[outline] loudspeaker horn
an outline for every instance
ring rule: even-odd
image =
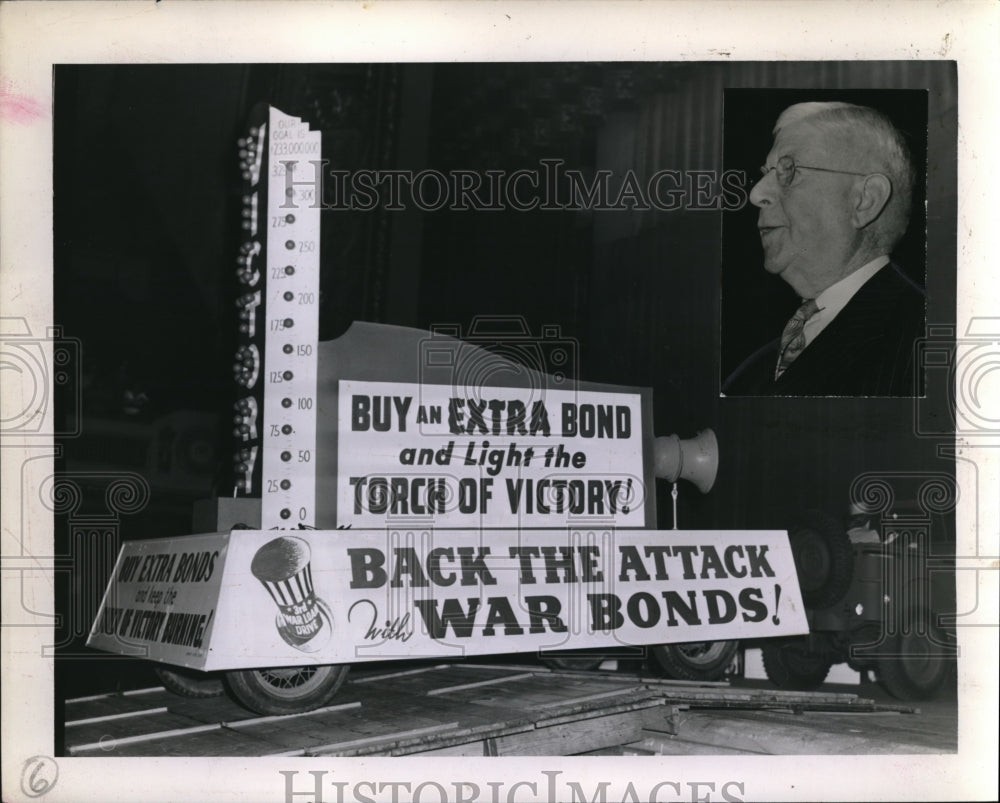
[[[698,433],[694,438],[682,440],[676,434],[654,438],[654,476],[673,482],[683,478],[695,485],[702,494],[706,493],[713,487],[718,467],[718,443],[714,432],[709,428]]]

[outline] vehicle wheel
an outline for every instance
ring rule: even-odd
[[[306,712],[321,707],[331,700],[349,672],[349,665],[317,665],[230,671],[226,673],[226,682],[233,696],[248,709],[260,714],[276,715]]]
[[[847,532],[835,519],[819,511],[806,511],[789,530],[789,539],[804,604],[815,609],[827,607],[839,601],[847,591],[853,578],[854,554]]]
[[[767,644],[762,646],[762,656],[765,673],[772,684],[781,689],[807,691],[818,688],[826,678],[832,666],[832,662],[823,656],[810,653],[805,641],[793,640]]]
[[[604,657],[600,655],[543,655],[541,658],[542,663],[552,669],[567,671],[590,671],[595,670],[604,662]]]
[[[954,648],[949,647],[943,631],[933,623],[933,614],[925,609],[910,609],[911,613],[900,622],[901,632],[889,639],[887,654],[879,658],[876,669],[878,682],[892,696],[905,700],[920,700],[932,698],[946,680],[954,665]]]
[[[738,648],[738,641],[706,641],[674,644],[656,645],[651,647],[652,654],[668,676],[677,679],[701,681],[712,681],[720,679],[732,662]]]
[[[222,695],[225,691],[222,677],[217,673],[208,673],[176,666],[156,666],[154,670],[163,686],[170,691],[186,697],[197,698],[208,698]]]

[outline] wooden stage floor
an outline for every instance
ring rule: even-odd
[[[762,682],[712,683],[681,682],[616,671],[574,672],[551,671],[542,667],[465,662],[375,671],[356,666],[329,707],[306,714],[266,718],[248,712],[227,697],[188,700],[158,687],[67,700],[65,706],[65,754],[73,756],[297,756],[436,755],[440,756],[633,755],[923,754],[957,751],[957,715],[953,691],[927,703],[899,705],[875,686],[825,688],[817,692],[779,692]]]

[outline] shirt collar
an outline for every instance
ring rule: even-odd
[[[890,262],[889,255],[883,255],[872,260],[826,289],[816,297],[817,306],[828,314],[824,317],[834,317],[846,304],[860,288],[864,284],[880,269]]]
[[[820,333],[847,304],[863,285],[890,261],[889,255],[882,255],[872,260],[826,289],[816,297],[818,312],[805,322],[804,331],[807,346]]]

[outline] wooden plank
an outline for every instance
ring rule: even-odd
[[[465,665],[470,668],[481,669],[503,670],[515,672],[533,672],[541,674],[551,673],[554,670],[542,664],[492,664],[484,662],[476,661]]]
[[[639,689],[611,699],[587,700],[578,701],[568,700],[561,707],[535,712],[535,719],[539,726],[557,718],[567,718],[574,717],[581,718],[598,714],[609,713],[622,710],[630,710],[638,708],[650,708],[654,707],[666,714],[673,710],[663,698],[648,695],[646,691]]]
[[[868,701],[847,701],[842,703],[828,702],[793,702],[785,701],[777,702],[750,700],[688,700],[671,696],[670,701],[677,706],[694,710],[711,710],[715,709],[761,711],[792,713],[827,714],[831,715],[842,714],[875,713],[913,714],[919,713],[919,709],[909,706],[883,705]]]
[[[221,727],[217,724],[210,726],[187,717],[167,712],[143,717],[131,717],[124,719],[87,724],[67,730],[65,735],[68,749],[71,755],[77,752],[99,748],[109,750],[116,745],[155,738],[160,734],[170,734],[200,727]]]
[[[481,669],[464,665],[452,666],[445,665],[441,670],[413,674],[405,678],[406,693],[413,696],[426,694],[429,690],[447,685],[456,685],[476,682],[522,673],[509,671],[504,668],[494,669]],[[401,683],[398,678],[387,677],[364,683],[366,687],[382,688],[396,690],[400,689]]]
[[[671,678],[666,678],[642,674],[635,679],[639,682],[646,684],[653,684],[673,686],[681,688],[703,687],[710,688],[732,688],[730,681],[724,680],[717,681],[695,680],[687,680]]]
[[[361,712],[351,712],[362,720],[352,722],[350,717],[341,717],[336,724],[336,732],[344,737],[335,744],[319,745],[312,743],[307,749],[308,755],[406,755],[440,750],[444,754],[483,755],[483,739],[535,729],[539,724],[539,712],[525,709],[520,697],[511,698],[518,703],[507,710],[487,709],[465,700],[457,701],[444,696],[434,697],[436,717],[415,717],[417,712],[427,715],[430,699],[390,693],[366,702]],[[319,735],[313,728],[321,718],[304,715],[290,720],[278,720],[261,729],[251,726],[246,732],[288,744],[291,737],[314,739]],[[601,695],[596,699],[563,701],[560,706],[549,709],[541,721],[547,724],[562,718],[576,722],[601,716],[608,707],[609,700]],[[651,696],[647,690],[631,690],[632,699],[627,699],[618,709],[624,711],[626,706],[666,710],[661,698]],[[439,731],[440,719],[448,716],[455,719],[455,733]],[[614,703],[622,703],[622,690],[616,688]],[[401,737],[400,732],[420,734],[418,738]],[[279,734],[278,729],[294,731],[290,734]],[[658,720],[665,720],[667,714],[661,713]],[[433,738],[427,735],[436,729]],[[328,734],[330,724],[324,723]]]
[[[657,692],[674,701],[743,701],[761,704],[780,704],[790,707],[794,705],[827,703],[841,704],[859,701],[856,695],[796,693],[779,694],[767,693],[750,693],[743,691],[730,691],[684,690],[657,688]]]
[[[727,712],[728,716],[751,723],[752,728],[761,723],[782,727],[788,724],[820,734],[819,738],[861,734],[886,743],[907,746],[933,748],[939,753],[957,750],[957,727],[949,733],[939,728],[928,730],[925,718],[918,716],[901,716],[895,713],[860,713],[854,716],[829,717],[825,716],[797,716],[768,711],[754,712]]]
[[[451,737],[453,744],[446,745],[426,746],[415,753],[422,755],[567,755],[594,750],[616,744],[642,733],[644,728],[664,728],[671,712],[660,700],[649,698],[607,708],[592,707],[589,711],[552,715],[531,725],[503,730],[495,728],[481,728]],[[474,736],[479,738],[474,742],[457,743],[460,738],[469,739]]]
[[[328,743],[338,735],[336,731],[332,731],[328,728],[306,727],[299,729],[287,727],[276,727],[272,725],[262,725],[243,728],[232,728],[232,732],[247,736],[269,745],[269,752],[273,754],[291,751],[300,751],[304,755],[308,755],[310,750]]]
[[[652,718],[652,712],[660,713],[660,710],[667,711],[662,700],[651,699],[643,699],[608,707],[574,710],[554,716],[547,716],[538,720],[535,727],[542,728],[561,724],[578,723],[583,727],[589,727],[594,724],[588,721],[619,713],[641,712],[639,716],[644,721]]]
[[[198,699],[173,695],[168,707],[172,712],[184,715],[205,723],[214,722],[224,722],[232,724],[257,718],[259,715],[246,709],[227,696]],[[333,699],[332,705],[359,704],[364,697],[371,694],[362,688],[342,688]]]
[[[739,702],[748,707],[784,708],[790,710],[824,706],[841,707],[852,704],[861,706],[874,705],[873,700],[861,698],[853,694],[807,692],[793,692],[743,689],[737,690],[716,689],[712,690],[692,689],[685,689],[663,686],[651,686],[655,691],[675,703],[706,707],[717,703],[719,707],[738,707]]]
[[[233,722],[258,716],[227,696],[221,696],[210,698],[189,698],[176,695],[168,705],[170,711],[190,718],[206,724],[214,722]]]
[[[90,718],[133,711],[141,711],[156,707],[134,699],[124,698],[118,695],[102,696],[87,700],[73,701],[72,706],[68,700],[63,711],[67,720]]]
[[[115,698],[120,696],[120,692],[111,692],[68,699],[65,701],[66,705],[105,700],[111,698]]]
[[[505,731],[494,730],[490,735],[476,734],[480,737],[470,742],[471,732],[444,738],[437,734],[433,738],[433,747],[424,744],[417,749],[405,749],[414,746],[402,743],[395,745],[392,751],[382,755],[450,756],[476,757],[487,755],[570,755],[616,744],[642,731],[643,724],[642,711],[626,711],[612,714],[595,714],[591,722],[576,717],[556,720],[546,726],[512,728]]]
[[[224,729],[242,733],[268,745],[268,754],[303,754],[306,749],[318,746],[328,742],[333,731],[328,721],[316,722],[325,714],[353,709],[360,709],[361,703],[356,701],[338,706],[328,706],[310,713],[289,715],[256,717],[222,724]]]
[[[404,740],[394,745],[390,753],[379,753],[372,751],[360,752],[355,755],[387,755],[398,756],[423,754],[431,748],[440,749],[470,745],[468,749],[476,755],[496,755],[495,750],[491,752],[484,745],[499,737],[529,731],[535,729],[535,723],[526,720],[520,722],[499,724],[495,721],[471,727],[459,728],[453,732],[435,735],[432,745],[424,738]],[[479,745],[478,749],[470,746]]]
[[[124,719],[142,716],[143,717],[155,714],[168,713],[168,707],[163,707],[159,708],[147,709],[110,714],[79,719],[68,720],[63,725],[68,728],[99,723],[109,723]]]
[[[695,742],[686,740],[674,735],[659,735],[652,737],[647,737],[638,742],[624,745],[622,749],[624,755],[671,755],[676,756],[699,755],[766,755],[764,752]]]
[[[182,698],[161,688],[159,691],[136,696],[132,695],[126,696],[118,693],[67,700],[64,709],[66,720],[75,720],[164,707],[169,707],[171,703]]]
[[[245,755],[436,755],[446,757],[583,753],[611,755],[733,755],[756,754],[941,752],[942,733],[925,733],[920,716],[898,716],[920,711],[910,706],[877,704],[856,694],[796,692],[645,678],[607,672],[567,672],[517,665],[444,664],[351,678],[329,707],[305,714],[270,717],[253,714],[226,697],[192,700],[153,687],[130,694],[95,695],[67,702],[66,734],[70,755]],[[953,734],[944,733],[946,749],[957,749],[957,728]],[[812,710],[836,713],[821,716],[800,713]]]
[[[580,729],[597,726],[582,723],[586,720],[597,720],[609,714],[627,714],[640,722],[647,721],[644,709],[656,709],[656,724],[660,728],[667,717],[663,699],[649,697],[647,692],[640,690],[636,693],[640,698],[622,702],[620,698],[615,698],[616,706],[610,707],[605,699],[574,704],[570,702],[562,708],[549,710],[540,720],[537,712],[518,708],[501,712],[495,709],[484,711],[475,704],[449,707],[448,712],[455,713],[460,725],[454,732],[436,733],[432,738],[403,739],[394,744],[383,742],[377,745],[361,747],[348,752],[341,750],[337,755],[395,755],[428,754],[433,751],[443,754],[483,755],[485,750],[495,749],[501,738],[525,733],[539,728],[565,725]]]
[[[679,721],[680,712],[673,706],[665,706],[663,712],[662,718],[654,722],[647,722],[642,733],[644,737],[656,737],[664,734],[675,735],[678,733]]]
[[[376,750],[381,754],[389,753],[398,743],[410,741],[413,737],[430,738],[437,734],[457,728],[458,722],[437,724],[433,726],[378,736],[340,741],[310,749],[308,753],[312,756],[337,756],[348,755],[358,748],[369,750]]]
[[[122,696],[142,696],[164,692],[166,689],[162,686],[158,686],[154,687],[149,687],[131,690],[128,690],[121,692]]]
[[[570,755],[637,740],[642,730],[642,719],[630,711],[597,718],[590,723],[599,726],[582,727],[580,722],[568,722],[501,737],[495,740],[497,756],[515,756]]]
[[[450,668],[449,665],[442,664],[442,665],[429,666],[406,670],[384,673],[365,674],[357,675],[353,672],[348,676],[347,684],[359,684],[384,681],[385,680],[394,679],[432,672],[438,672]]]
[[[570,680],[553,675],[538,676],[534,675],[529,678],[520,678],[508,683],[494,684],[484,688],[472,687],[464,691],[460,690],[451,695],[450,699],[474,704],[516,709],[532,709],[593,694],[599,694],[609,690],[608,685],[592,678],[581,678]],[[629,690],[616,685],[612,689]],[[648,691],[644,691],[645,696],[651,696]]]
[[[288,748],[303,747],[310,750],[339,741],[355,741],[364,742],[391,739],[402,731],[425,730],[439,726],[448,711],[429,711],[426,705],[426,698],[412,698],[402,695],[388,695],[378,694],[359,706],[351,705],[328,711],[318,711],[262,723],[234,724],[240,731]]]
[[[740,688],[738,692],[748,694],[752,699],[771,700],[800,700],[821,701],[825,700],[839,702],[860,699],[858,695],[853,693],[810,691],[799,691],[768,689],[752,689]]]
[[[481,680],[451,685],[444,686],[427,690],[425,694],[429,696],[452,694],[458,691],[503,683],[507,683],[528,678],[534,678],[536,673],[530,672],[528,673],[512,674]]]
[[[167,738],[151,741],[119,745],[110,751],[95,750],[83,751],[74,755],[94,757],[119,756],[144,757],[232,756],[236,757],[264,756],[276,752],[274,745],[248,735],[220,727],[210,731],[189,734],[181,738]]]
[[[938,753],[941,749],[874,730],[870,714],[859,714],[865,719],[851,727],[840,727],[836,732],[805,717],[784,714],[780,722],[757,714],[740,716],[741,712],[683,712],[680,717],[678,736],[687,741],[768,754],[863,754]]]
[[[316,715],[361,707],[360,701],[356,701],[337,705],[325,706],[310,712],[294,714],[260,716],[222,724],[232,728],[246,727],[268,723],[283,722],[293,720],[298,720],[306,716]]]
[[[69,748],[70,755],[99,749],[106,751],[112,751],[120,747],[139,743],[173,739],[196,734],[202,732],[222,729],[221,724],[199,725],[159,731],[140,733],[128,736],[119,735],[114,737],[103,735],[98,742],[88,743],[81,743]]]
[[[889,704],[870,703],[862,701],[856,703],[839,706],[822,704],[808,707],[810,714],[821,714],[827,716],[834,716],[864,712],[877,713],[912,714],[921,714],[920,708],[909,706]]]
[[[441,724],[439,719],[427,717],[422,719],[408,718],[404,725],[382,720],[366,723],[361,719],[345,718],[336,725],[314,719],[298,719],[293,722],[272,723],[239,729],[240,732],[288,748],[300,747],[310,751],[339,742],[367,743],[373,740],[390,740],[401,731],[433,729]]]
[[[605,700],[612,697],[618,697],[634,693],[633,689],[625,688],[618,688],[613,690],[575,696],[571,699],[573,703],[577,703],[588,702],[600,699]],[[566,705],[567,700],[555,700],[545,703],[541,703],[537,706],[542,710],[555,707]]]
[[[418,750],[405,755],[424,757],[482,757],[487,755],[484,741],[474,741],[443,747],[439,747],[426,750]]]
[[[826,700],[840,702],[850,699],[858,699],[858,694],[841,692],[799,691],[772,689],[761,689],[742,686],[733,687],[728,681],[707,682],[703,681],[688,681],[639,675],[630,679],[634,682],[660,688],[677,694],[694,696],[713,695],[750,699],[783,700],[791,700],[806,699],[815,701]]]

